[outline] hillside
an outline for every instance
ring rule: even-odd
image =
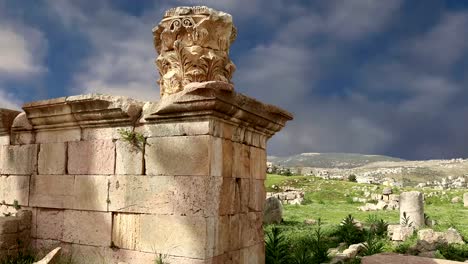
[[[379,155],[368,155],[349,153],[303,153],[301,154],[285,157],[279,157],[269,156],[267,160],[277,165],[287,167],[302,167],[325,168],[332,168],[347,169],[359,167],[376,162],[390,162],[403,161],[402,159]]]

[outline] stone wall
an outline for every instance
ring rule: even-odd
[[[0,261],[3,260],[9,256],[13,257],[17,255],[20,251],[28,250],[30,245],[31,237],[31,220],[32,216],[30,211],[22,211],[16,212],[16,210],[4,210],[4,208],[1,208],[0,213]],[[7,207],[3,205],[2,207]]]
[[[85,95],[54,99],[25,104],[23,113],[1,110],[4,115],[15,116],[2,124],[0,139],[0,199],[11,205],[15,201],[32,212],[32,246],[39,251],[47,252],[57,246],[62,246],[62,254],[72,256],[80,264],[98,260],[102,263],[153,263],[158,254],[163,254],[170,263],[264,263],[262,214],[265,197],[266,140],[282,128],[291,115],[275,107],[264,104],[232,91],[228,83],[208,82],[194,84],[182,92],[167,96],[159,102],[141,102],[123,97],[100,95]]]

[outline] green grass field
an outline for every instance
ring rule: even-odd
[[[303,205],[284,205],[284,223],[281,225],[288,229],[292,229],[299,232],[302,228],[309,228],[303,223],[305,219],[316,219],[320,218],[324,224],[324,228],[330,228],[339,224],[342,219],[351,214],[358,220],[364,222],[369,215],[375,215],[391,224],[399,222],[399,211],[378,211],[364,212],[356,209],[364,203],[352,203],[352,197],[363,197],[364,193],[361,189],[365,187],[368,189],[377,188],[376,185],[361,184],[344,181],[323,180],[319,178],[308,176],[292,176],[268,175],[265,184],[268,192],[275,191],[271,188],[272,184],[280,187],[285,186],[300,187],[306,192]],[[426,199],[425,212],[431,219],[436,220],[438,224],[433,228],[436,230],[446,230],[453,225],[465,238],[468,238],[468,208],[464,208],[462,203],[452,204],[450,199],[456,196],[463,197],[463,193],[468,190],[450,190],[440,198],[433,197]],[[401,189],[394,189],[394,192],[399,193],[403,191],[414,190],[409,188]],[[379,189],[372,192],[376,193],[381,193],[384,186],[377,186]],[[424,189],[424,193],[434,192],[436,190]]]

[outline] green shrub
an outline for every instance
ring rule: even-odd
[[[348,181],[353,182],[357,182],[357,178],[356,175],[352,174],[348,176]]]
[[[342,220],[340,225],[335,235],[338,237],[341,242],[345,242],[348,245],[355,244],[363,241],[364,239],[364,232],[357,227],[354,219],[350,213],[346,218]]]
[[[437,249],[444,258],[449,260],[460,261],[462,262],[468,259],[468,245],[450,244],[448,245],[442,245],[437,248]]]
[[[384,251],[385,243],[381,238],[372,233],[369,233],[366,240],[366,243],[364,243],[364,248],[362,252],[363,257],[364,256],[370,256],[376,254],[381,253]]]
[[[17,255],[19,256],[10,256],[12,255],[7,256],[2,260],[0,260],[0,264],[32,264],[35,260],[35,258],[33,254],[29,252],[21,252]]]
[[[378,219],[377,215],[369,215],[366,221],[366,222],[369,226],[369,233],[376,236],[381,237],[383,237],[387,235],[388,223],[382,219]]]
[[[273,227],[266,235],[267,235],[266,239],[265,244],[266,264],[285,264],[289,263],[289,245],[285,237],[282,233],[281,229],[277,227]]]
[[[317,223],[317,227],[314,231],[312,237],[310,248],[312,252],[313,257],[312,258],[313,262],[311,263],[323,263],[327,261],[328,261],[328,248],[325,235],[322,229],[322,222],[320,218],[319,218]]]

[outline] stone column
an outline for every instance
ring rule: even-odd
[[[468,193],[464,193],[463,198],[464,203],[464,207],[468,207]]]
[[[409,220],[407,224],[412,223],[412,227],[413,226],[417,228],[424,226],[424,200],[422,192],[413,191],[409,192],[404,192],[400,194],[400,224],[404,224],[404,213]]]

